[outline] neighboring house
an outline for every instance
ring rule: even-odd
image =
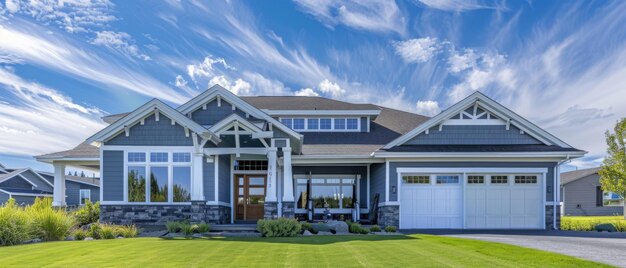
[[[586,152],[574,148],[479,92],[474,93],[432,118],[370,104],[356,104],[318,97],[283,96],[239,97],[219,86],[214,86],[175,109],[155,98],[129,113],[104,117],[109,125],[73,149],[35,157],[40,161],[53,164],[55,169],[55,185],[62,185],[64,171],[67,165],[99,168],[101,176],[102,222],[160,224],[170,220],[183,219],[216,223],[252,222],[262,218],[293,217],[304,219],[322,219],[327,212],[333,217],[357,220],[375,216],[380,225],[393,225],[402,228],[533,229],[553,228],[559,224],[558,181],[559,165],[567,159],[582,157]],[[55,188],[54,205],[66,205],[60,188]]]
[[[37,197],[53,197],[53,177],[51,173],[36,171],[29,168],[15,169],[9,169],[0,164],[0,204],[4,203],[10,198],[15,199],[17,204],[24,205],[32,204]],[[99,201],[99,183],[98,179],[93,179],[70,176],[66,176],[66,196],[68,205],[83,205],[85,199],[89,199],[93,202]]]
[[[605,192],[601,189],[600,178],[598,172],[601,168],[596,168],[586,169],[567,172],[561,174],[561,187],[563,207],[561,209],[562,215],[569,216],[584,216],[623,215],[623,210],[624,200],[617,194],[610,192]]]

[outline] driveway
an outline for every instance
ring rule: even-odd
[[[461,230],[401,230],[406,234],[414,234],[419,233],[482,240],[510,244],[547,251],[553,252],[621,267],[626,267],[626,233],[612,233],[557,231],[553,230],[549,231],[542,230],[538,231],[483,231]]]

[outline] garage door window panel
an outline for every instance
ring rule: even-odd
[[[470,184],[484,184],[485,182],[485,176],[483,175],[469,175],[467,178],[467,183]]]
[[[491,176],[490,177],[490,183],[493,184],[497,184],[504,185],[508,184],[508,176],[506,175],[493,175]]]
[[[537,184],[538,178],[537,180],[537,176],[533,175],[516,175],[514,180],[515,184]]]
[[[436,184],[458,184],[460,176],[456,175],[437,175],[436,178]]]
[[[408,184],[430,184],[430,176],[428,175],[405,175],[407,176],[402,176],[403,182],[403,183]]]

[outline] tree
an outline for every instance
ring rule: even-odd
[[[608,155],[604,160],[601,168],[599,172],[600,177],[600,182],[604,191],[609,191],[618,194],[623,198],[626,196],[626,118],[622,118],[614,127],[614,133],[610,133],[607,129],[606,134],[607,150]],[[626,220],[626,204],[624,207],[624,216]]]

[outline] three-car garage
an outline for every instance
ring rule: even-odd
[[[399,202],[399,224],[401,229],[544,229],[544,210],[545,206],[544,183],[547,169],[536,168],[490,169],[465,168],[439,169],[415,168],[398,168]]]

